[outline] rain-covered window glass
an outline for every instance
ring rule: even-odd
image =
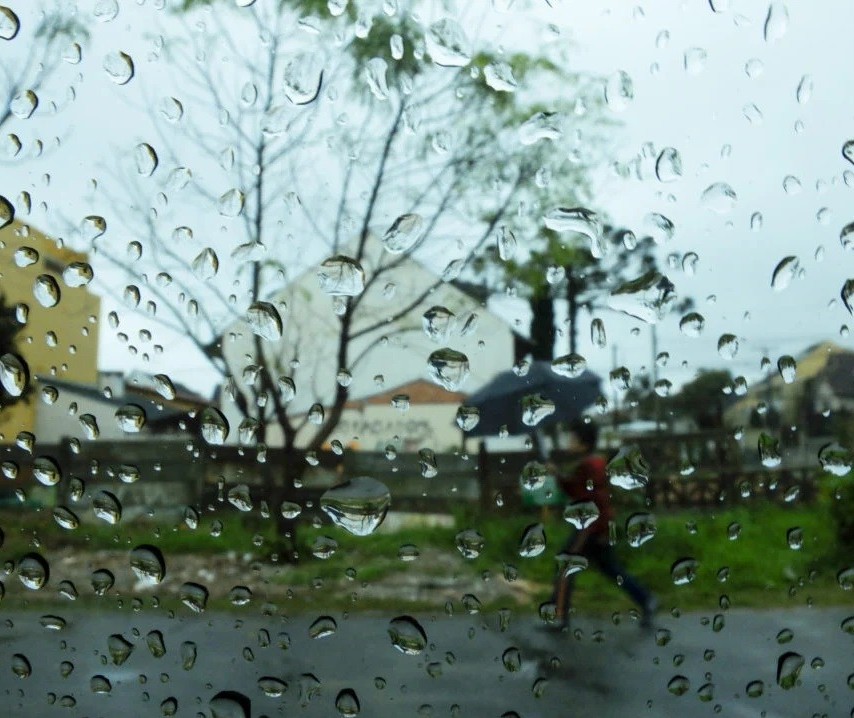
[[[473,0],[0,0],[0,690],[4,716],[139,715],[229,717],[288,715],[520,716],[595,715],[854,715],[854,473],[854,345],[848,329],[854,313],[854,100],[849,72],[852,2]]]

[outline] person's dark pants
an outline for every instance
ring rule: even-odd
[[[587,558],[590,566],[595,566],[601,573],[615,581],[632,599],[644,612],[649,605],[652,597],[652,593],[633,576],[626,571],[619,562],[612,547],[605,536],[591,536],[586,543],[581,554]],[[571,598],[577,574],[565,575],[563,571],[559,571],[555,585],[553,600],[556,605],[556,614],[558,621],[565,624],[569,619],[569,610],[571,606]],[[572,544],[571,539],[568,546]],[[565,552],[569,552],[568,547]]]

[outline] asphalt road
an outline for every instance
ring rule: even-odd
[[[622,623],[581,618],[575,622],[581,636],[548,633],[531,617],[512,618],[503,630],[496,614],[418,616],[429,642],[419,654],[407,655],[393,647],[388,630],[390,617],[336,616],[337,630],[323,638],[309,636],[314,617],[259,617],[251,604],[244,618],[234,614],[147,613],[63,613],[67,623],[61,630],[44,627],[41,612],[0,613],[0,714],[12,716],[162,716],[238,716],[319,715],[408,716],[559,716],[584,717],[685,716],[846,717],[854,716],[854,635],[843,630],[843,621],[854,614],[854,607],[781,611],[728,611],[722,625],[715,623],[713,614],[662,615],[657,631],[644,631],[627,617]],[[780,657],[791,651],[805,660],[795,686],[785,690],[776,681]],[[133,649],[119,666],[110,653],[110,635],[120,634]],[[230,691],[245,697],[248,711],[239,710],[239,700],[210,704],[215,695]],[[762,694],[749,698],[747,685],[761,680]],[[185,666],[193,643],[197,653],[192,667]],[[158,636],[151,631],[160,631],[165,652],[159,658]],[[780,643],[778,633],[791,630],[790,641]],[[118,655],[122,644],[114,638],[111,649]],[[800,661],[790,657],[787,667]]]

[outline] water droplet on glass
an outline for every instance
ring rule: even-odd
[[[631,547],[636,548],[644,544],[653,538],[657,531],[657,525],[654,516],[649,513],[642,512],[633,514],[626,520],[625,529],[626,539]]]
[[[80,524],[79,519],[76,514],[66,507],[64,506],[57,506],[53,511],[53,517],[56,523],[62,528],[68,530],[74,530],[78,528]]]
[[[678,560],[673,563],[671,567],[671,577],[674,585],[685,585],[694,581],[699,567],[698,561],[694,558],[686,557]]]
[[[365,536],[374,532],[384,520],[390,505],[391,497],[388,487],[378,480],[368,477],[356,477],[326,491],[320,498],[320,507],[336,525],[357,536]]]
[[[134,64],[131,56],[124,52],[119,51],[110,53],[106,56],[103,63],[103,67],[112,81],[119,85],[125,85],[134,77]]]
[[[804,105],[810,100],[813,92],[814,84],[811,75],[803,75],[797,87],[796,98],[799,104]]]
[[[11,224],[15,216],[15,210],[13,206],[4,196],[0,195],[0,230]]]
[[[337,623],[333,617],[329,616],[320,616],[309,626],[308,633],[309,637],[313,639],[322,639],[334,635],[338,628]]]
[[[663,317],[667,305],[675,299],[675,287],[667,277],[654,270],[650,270],[636,279],[625,282],[612,291],[608,299],[608,304],[611,308],[629,315],[650,324],[655,324]]]
[[[488,65],[484,68],[484,79],[487,85],[494,90],[501,92],[515,92],[518,87],[518,83],[513,75],[512,69],[509,64],[502,62],[495,62]]]
[[[701,203],[707,208],[719,214],[725,214],[731,212],[737,201],[737,195],[731,186],[726,183],[720,182],[709,185],[703,192],[701,196]]]
[[[590,526],[599,518],[600,512],[594,501],[576,501],[567,505],[564,511],[563,516],[564,520],[580,531]]]
[[[40,554],[34,553],[29,553],[20,559],[17,569],[19,579],[23,586],[31,590],[39,590],[45,586],[48,582],[50,573],[48,563]]]
[[[24,679],[30,677],[32,670],[30,662],[24,654],[14,654],[12,657],[11,667],[14,674],[19,678]],[[0,8],[1,11],[4,8]]]
[[[376,57],[369,60],[365,63],[364,74],[364,78],[372,94],[379,100],[387,100],[389,95],[389,90],[387,80],[388,63],[382,58]]]
[[[226,217],[237,217],[242,213],[245,201],[245,195],[240,189],[232,188],[219,197],[217,204],[219,214]]]
[[[780,357],[777,364],[778,370],[785,384],[790,384],[795,382],[797,365],[795,359],[789,355],[785,355]]]
[[[89,284],[94,277],[94,272],[90,264],[84,262],[76,261],[70,263],[63,271],[62,276],[65,283],[68,287],[73,288],[83,287]]]
[[[428,372],[431,379],[449,391],[457,391],[469,376],[470,368],[468,357],[461,352],[448,348],[444,348],[432,352],[428,359]]]
[[[197,583],[191,582],[186,582],[180,586],[179,597],[182,603],[196,613],[200,613],[205,610],[208,598],[208,590],[203,586]]]
[[[476,407],[464,406],[460,406],[456,413],[456,422],[459,428],[465,431],[471,431],[476,427],[480,420],[480,411]]]
[[[69,64],[79,64],[82,59],[82,49],[79,43],[71,42],[65,49],[62,55],[62,59]]]
[[[60,288],[55,278],[50,275],[42,274],[35,279],[33,286],[33,294],[37,301],[45,308],[51,308],[55,306],[59,303],[61,296]]]
[[[461,555],[467,559],[473,559],[478,557],[483,549],[485,542],[484,538],[476,529],[467,529],[458,533],[455,538],[455,544]]]
[[[797,683],[802,669],[806,661],[803,656],[794,652],[787,652],[778,657],[776,679],[779,686],[785,690],[793,688]]]
[[[286,65],[283,76],[284,92],[289,101],[298,106],[309,104],[316,100],[319,95],[323,81],[323,58],[318,54],[307,52],[297,55]]]
[[[786,6],[780,2],[772,2],[769,7],[764,26],[764,38],[766,42],[771,43],[781,39],[785,35],[788,28],[789,17]]]
[[[264,695],[271,698],[277,698],[282,696],[287,691],[288,685],[287,683],[277,678],[266,676],[258,679],[258,686]]]
[[[471,51],[470,44],[461,26],[454,20],[450,18],[444,18],[430,25],[424,37],[426,52],[436,65],[448,67],[462,67],[468,65],[471,60]]]
[[[705,324],[705,320],[703,316],[696,312],[690,312],[680,319],[679,327],[682,333],[690,337],[698,337],[702,334]]]
[[[423,652],[427,646],[427,636],[421,624],[415,619],[407,615],[395,617],[390,621],[387,629],[393,646],[399,651],[407,655],[417,655]]]
[[[208,706],[210,713],[210,718],[250,718],[250,711],[251,703],[249,699],[242,694],[235,691],[222,691],[214,696],[209,702]],[[238,0],[245,4],[248,0]]]
[[[212,407],[208,407],[201,413],[200,423],[201,435],[206,442],[211,445],[222,445],[227,438],[230,430],[229,424],[226,418],[218,409]]]
[[[122,508],[121,504],[115,495],[105,490],[96,492],[92,499],[92,507],[96,517],[104,521],[109,524],[114,525],[120,521],[122,513]]]
[[[602,234],[603,228],[601,218],[594,212],[584,208],[566,208],[560,207],[552,210],[544,216],[545,227],[557,232],[571,232],[579,234],[587,238],[590,242],[591,253],[596,259],[604,256],[605,252],[602,242]]]
[[[758,451],[761,464],[767,468],[774,468],[779,466],[782,461],[782,457],[780,453],[780,444],[779,440],[764,432],[761,432],[758,438]]]
[[[9,41],[15,38],[20,28],[20,22],[16,14],[9,8],[5,6],[0,6],[0,39]]]
[[[683,173],[681,155],[675,148],[667,147],[661,151],[656,161],[655,170],[657,178],[662,182],[666,183],[673,182],[681,178]]]
[[[137,171],[141,176],[151,176],[157,168],[159,161],[156,151],[152,146],[146,143],[140,143],[135,147],[134,155]]]
[[[90,579],[90,581],[96,596],[104,596],[113,586],[115,582],[115,577],[111,571],[104,569],[99,569],[92,572]]]
[[[501,226],[498,231],[497,240],[497,247],[499,256],[502,261],[509,261],[515,256],[517,249],[517,241],[515,235],[510,229],[505,226]]]
[[[330,296],[358,296],[365,288],[365,273],[361,265],[355,260],[342,255],[336,255],[326,260],[321,264],[317,274],[322,290]]]
[[[115,413],[115,420],[121,430],[125,433],[136,433],[140,432],[146,422],[146,415],[144,410],[140,406],[133,404],[126,404],[118,409]]]
[[[93,17],[99,22],[109,22],[116,18],[119,12],[118,0],[97,0],[93,9]]]
[[[34,478],[43,485],[48,486],[53,486],[59,483],[62,475],[58,465],[51,459],[47,457],[39,457],[34,460],[32,469]]]
[[[443,306],[433,306],[425,312],[422,318],[422,327],[426,336],[436,343],[444,343],[452,331],[455,314]]]
[[[604,92],[605,100],[609,108],[616,112],[622,112],[628,108],[634,98],[634,91],[633,82],[629,74],[623,70],[619,70],[608,77],[605,85]]]
[[[14,257],[15,264],[20,268],[24,268],[32,265],[38,262],[40,256],[37,250],[28,246],[24,246],[15,250]]]
[[[725,360],[733,360],[737,353],[739,348],[738,338],[731,334],[724,334],[719,337],[717,345],[718,354]]]
[[[39,98],[33,90],[26,90],[15,95],[9,104],[9,108],[13,115],[19,119],[25,120],[30,118],[36,110],[39,104]]]
[[[560,117],[557,113],[549,112],[540,112],[533,115],[519,127],[519,138],[521,143],[526,146],[532,145],[541,140],[558,140],[562,135],[562,131],[560,127]]]
[[[129,557],[130,566],[133,572],[140,581],[148,585],[157,585],[163,580],[166,571],[165,562],[162,552],[155,546],[144,544],[138,546],[131,551]]]
[[[340,715],[349,718],[358,715],[360,711],[360,702],[355,692],[351,689],[343,689],[338,694],[335,700],[335,705]]]
[[[629,445],[620,448],[617,454],[606,466],[606,475],[612,485],[628,490],[640,489],[646,487],[649,482],[649,468],[637,445]]]
[[[773,271],[771,283],[772,288],[776,291],[783,291],[789,286],[791,282],[798,274],[800,267],[798,258],[794,256],[787,256],[778,263]]]
[[[698,75],[704,70],[707,62],[708,54],[704,48],[695,47],[685,51],[683,59],[683,65],[686,72],[692,75]]]
[[[0,384],[7,393],[14,397],[20,397],[25,390],[29,382],[29,370],[25,361],[20,357],[11,353],[7,353],[0,356]]]
[[[849,450],[839,445],[838,443],[833,442],[822,445],[818,453],[818,460],[823,470],[835,476],[844,476],[848,474],[854,464],[854,458]]]
[[[409,213],[399,216],[386,231],[382,240],[386,250],[394,254],[399,254],[410,250],[420,239],[424,222],[420,214]]]
[[[587,369],[587,363],[585,358],[578,354],[569,354],[564,356],[554,359],[551,364],[552,371],[560,376],[571,378],[577,378]]]
[[[522,411],[522,424],[533,427],[540,423],[541,421],[554,413],[556,409],[555,403],[551,400],[543,397],[542,395],[537,394],[524,396],[521,401]]]
[[[546,545],[546,538],[544,526],[540,523],[530,525],[525,528],[521,537],[518,549],[518,554],[524,558],[532,558],[540,555],[545,551]]]

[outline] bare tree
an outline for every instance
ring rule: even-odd
[[[381,344],[421,326],[420,308],[488,244],[501,241],[504,253],[536,234],[545,206],[557,196],[572,204],[584,196],[586,167],[568,141],[570,124],[594,148],[601,89],[599,81],[563,71],[553,58],[474,51],[463,28],[448,18],[419,26],[407,6],[394,14],[367,14],[368,4],[350,2],[340,18],[331,16],[325,2],[258,3],[240,10],[226,3],[187,2],[189,13],[165,44],[171,66],[183,69],[174,97],[152,98],[158,138],[137,145],[135,170],[117,173],[127,192],[114,203],[135,216],[136,235],[150,262],[131,262],[96,240],[97,253],[132,277],[131,305],[143,309],[140,292],[149,295],[158,319],[185,334],[223,378],[223,391],[240,411],[240,440],[264,446],[274,434],[285,450],[284,466],[264,468],[267,495],[276,504],[288,496],[305,465],[302,452],[315,452],[332,436],[351,393],[351,381]],[[189,225],[174,226],[195,207],[196,218],[218,209],[223,237],[218,246],[194,246]],[[430,278],[387,301],[399,271],[411,257],[438,269]],[[147,207],[151,184],[171,162],[155,207]],[[294,280],[308,270],[320,274],[309,293]],[[221,425],[225,417],[211,409],[202,421]],[[305,401],[292,403],[297,385]],[[206,435],[220,441],[224,429]]]

